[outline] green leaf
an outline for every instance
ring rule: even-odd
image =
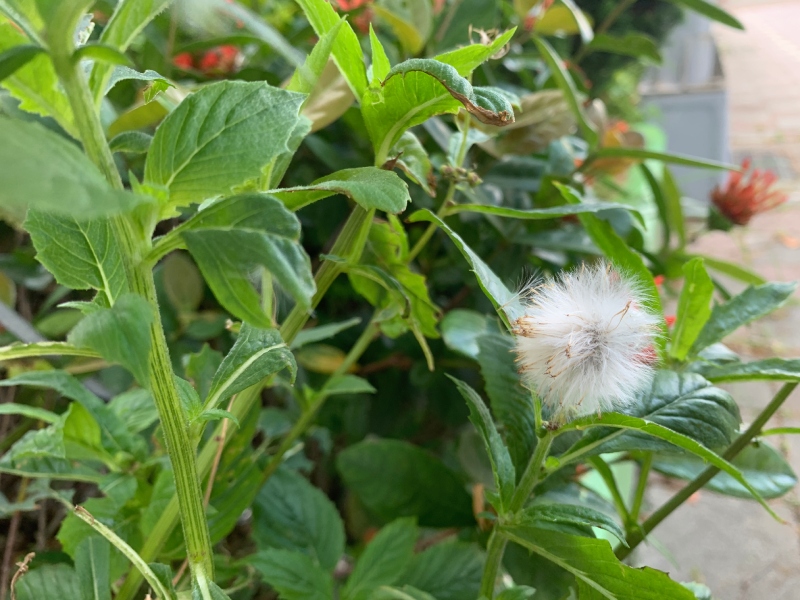
[[[659,425],[696,441],[709,448],[721,448],[731,443],[737,434],[740,420],[738,407],[729,393],[713,386],[699,375],[691,373],[678,373],[664,370],[657,373],[651,389],[646,392],[631,405],[627,412],[631,415]],[[646,450],[674,452],[675,448],[670,444],[649,436],[631,432],[613,432],[609,430],[589,431],[571,450],[592,447],[592,454],[621,451]]]
[[[577,215],[591,238],[604,254],[609,259],[619,268],[636,278],[646,297],[644,305],[652,314],[663,314],[658,292],[654,283],[652,275],[639,254],[632,249],[616,232],[610,224],[589,213],[582,213]],[[582,202],[574,190],[557,182],[552,183],[566,201],[573,205],[577,205]],[[666,343],[661,339],[660,344]]]
[[[259,549],[275,548],[300,552],[308,555],[314,563],[329,571],[333,570],[345,550],[345,536],[343,523],[335,506],[323,492],[311,485],[306,478],[289,469],[281,468],[273,474],[259,492],[253,505],[253,537]]]
[[[486,316],[475,311],[464,309],[454,309],[444,316],[440,324],[440,328],[443,340],[448,348],[463,355],[477,360],[480,351],[479,342],[480,337],[487,331],[488,323]]]
[[[513,350],[514,338],[493,328],[476,339],[480,350],[477,358],[485,384],[485,390],[510,453],[519,479],[530,459],[536,444],[535,418],[531,392],[522,387],[514,358]]]
[[[644,225],[644,219],[640,212],[628,205],[608,202],[598,202],[594,203],[583,203],[545,208],[527,209],[517,209],[491,205],[469,204],[456,204],[448,209],[448,215],[463,212],[473,212],[525,220],[539,220],[559,218],[566,216],[588,213],[598,213],[606,210],[619,209],[628,211],[640,222]]]
[[[628,32],[623,36],[617,36],[604,33],[600,33],[594,36],[593,40],[587,46],[587,51],[595,52],[598,51],[611,53],[638,58],[640,57],[648,59],[653,63],[660,64],[662,59],[656,41],[647,35],[632,32]]]
[[[97,535],[86,537],[78,546],[75,555],[75,568],[82,594],[80,598],[87,600],[111,600],[111,584],[109,577],[110,545],[108,541]]]
[[[9,90],[12,96],[21,101],[19,108],[25,111],[54,118],[65,131],[74,138],[78,138],[73,114],[68,100],[61,88],[50,58],[47,54],[40,53],[1,82],[2,86]],[[29,44],[31,40],[22,33],[10,22],[1,22],[0,27],[0,51],[6,51],[19,46]]]
[[[364,58],[358,38],[349,23],[346,23],[337,36],[332,49],[333,58],[356,98],[361,98],[368,86],[364,62]],[[322,37],[339,23],[340,18],[332,6],[325,0],[297,0],[318,37]]]
[[[534,597],[536,593],[536,589],[525,585],[505,589],[496,596],[497,600],[528,600]]]
[[[423,209],[415,212],[408,218],[408,222],[428,221],[435,224],[443,230],[451,239],[467,261],[475,274],[480,287],[498,311],[504,322],[508,325],[508,318],[505,311],[512,311],[519,306],[518,296],[510,291],[491,269],[484,263],[482,259],[469,248],[460,236],[447,226],[444,221],[427,209]]]
[[[404,51],[410,55],[419,54],[423,49],[433,29],[434,17],[431,4],[428,0],[377,0],[371,7],[375,15],[389,26],[399,41]]]
[[[482,438],[492,465],[496,488],[499,493],[502,506],[506,511],[516,487],[516,478],[515,469],[508,450],[499,434],[489,411],[480,396],[464,382],[449,376],[448,377],[454,382],[467,403],[470,413],[470,420],[479,432]]]
[[[345,23],[345,19],[340,19],[337,24],[321,36],[302,66],[296,69],[286,89],[291,91],[309,94],[314,90],[324,69],[327,64],[335,41],[342,27]]]
[[[152,142],[153,137],[143,132],[135,131],[127,131],[116,136],[109,141],[109,147],[112,152],[122,152],[139,154],[148,152]]]
[[[411,131],[405,131],[390,153],[390,157],[397,157],[397,165],[406,175],[410,179],[422,187],[430,196],[435,197],[436,193],[436,180],[430,159],[424,147],[417,137]]]
[[[139,72],[131,68],[124,66],[118,66],[113,70],[105,91],[106,95],[118,82],[129,80],[134,80],[152,82],[152,86],[157,84],[157,91],[163,91],[174,86],[171,82],[157,72],[152,70],[147,70],[143,72]],[[146,89],[145,94],[145,102],[151,102],[153,95],[149,96]]]
[[[382,586],[376,590],[369,596],[370,600],[438,600],[431,595],[425,592],[411,586],[404,586],[400,588],[386,586]]]
[[[757,274],[750,271],[736,264],[716,258],[703,255],[698,257],[703,258],[706,266],[711,269],[732,277],[748,284],[756,286],[762,285],[768,282]],[[693,256],[687,257],[692,258]]]
[[[300,221],[274,197],[255,193],[238,195],[218,201],[195,215],[173,233],[181,236],[219,302],[236,317],[266,328],[272,325],[271,318],[263,312],[259,295],[250,282],[251,274],[260,267],[266,268],[283,288],[292,295],[300,306],[308,307],[315,290],[310,260],[299,242],[300,234]]]
[[[579,589],[579,598],[602,598],[616,600],[694,600],[694,594],[676,582],[672,581],[665,573],[646,567],[638,569],[624,565],[615,557],[610,545],[606,540],[579,537],[523,526],[503,527],[503,532],[512,540],[573,574],[577,578]]]
[[[230,596],[226,593],[215,583],[209,580],[206,581],[207,591],[203,590],[201,591],[195,578],[192,587],[192,593],[191,600],[231,600]]]
[[[274,549],[269,549],[248,557],[247,562],[253,566],[280,596],[284,600],[329,600],[334,597],[333,590],[333,580],[330,574],[315,564],[309,556],[299,552]]]
[[[348,447],[337,456],[336,466],[347,487],[357,494],[367,509],[384,521],[389,521],[402,516],[416,516],[420,525],[426,527],[449,527],[472,526],[474,522],[470,496],[466,493],[459,477],[438,459],[424,450],[406,442],[395,440],[367,440]]]
[[[391,64],[380,41],[375,33],[371,23],[369,31],[372,59],[371,84],[376,84],[382,82],[386,77],[391,69]]]
[[[710,305],[714,290],[714,284],[705,269],[702,258],[695,258],[686,263],[683,267],[685,279],[678,304],[677,317],[674,328],[669,353],[672,358],[680,361],[684,360],[711,314],[711,309]]]
[[[689,9],[711,19],[736,29],[744,30],[742,23],[735,17],[718,6],[710,2],[703,0],[668,0],[673,3]]]
[[[95,289],[101,292],[107,305],[112,305],[129,290],[122,256],[111,223],[101,219],[82,222],[69,217],[62,217],[33,210],[29,210],[24,226],[30,234],[38,259],[55,277],[59,283],[73,289]]]
[[[678,154],[658,152],[639,148],[629,147],[602,147],[593,152],[584,164],[588,166],[590,162],[596,159],[617,158],[623,158],[637,160],[657,160],[666,163],[715,170],[738,170],[739,166],[687,156]]]
[[[15,586],[16,600],[62,600],[68,598],[81,599],[88,598],[82,594],[82,589],[78,576],[72,567],[63,563],[47,564],[31,570],[19,578]]]
[[[342,591],[342,597],[346,600],[366,600],[374,590],[381,586],[392,585],[400,579],[414,556],[414,548],[418,533],[414,519],[397,519],[380,530],[367,546],[355,566]]]
[[[192,313],[198,309],[203,299],[204,293],[204,288],[202,276],[192,260],[185,253],[173,252],[162,262],[164,290],[170,302],[179,314],[184,313]]]
[[[589,507],[575,504],[559,504],[548,502],[538,502],[522,510],[514,519],[511,525],[516,525],[563,532],[575,535],[585,535],[581,532],[590,526],[602,529],[612,534],[625,544],[625,533],[616,521],[607,515]]]
[[[701,363],[696,363],[695,368],[707,379],[715,383],[743,381],[771,380],[778,381],[800,381],[800,359],[771,358],[744,363],[736,362],[720,365],[711,365],[707,367]]]
[[[97,351],[102,357],[111,362],[120,364],[130,371],[141,385],[147,387],[149,382],[148,367],[150,348],[150,335],[149,326],[154,316],[150,304],[140,296],[132,294],[126,294],[119,297],[113,308],[99,310],[86,316],[70,333],[68,340],[75,345],[88,347]]]
[[[351,394],[376,393],[376,390],[366,379],[353,375],[341,375],[330,378],[326,383],[321,391],[326,395]]]
[[[109,408],[125,425],[127,429],[133,433],[138,433],[144,431],[158,420],[158,413],[152,396],[149,391],[141,388],[137,388],[114,397],[108,404]]]
[[[101,62],[116,65],[121,65],[130,68],[133,63],[126,55],[115,48],[98,42],[90,42],[77,48],[72,55],[73,62],[78,63],[84,60],[96,62]]]
[[[500,126],[512,123],[514,119],[513,109],[505,96],[487,88],[475,88],[451,66],[433,59],[410,59],[393,67],[379,88],[370,88],[362,98],[362,114],[376,154],[376,164],[383,164],[405,131],[437,114],[456,113],[462,106],[482,122]]]
[[[476,43],[470,44],[457,49],[436,56],[434,60],[453,66],[461,76],[466,77],[470,75],[476,68],[488,60],[494,55],[499,53],[510,41],[517,28],[511,28],[502,34],[497,36],[490,44]]]
[[[748,482],[766,499],[779,498],[792,490],[797,483],[797,478],[793,470],[779,451],[762,440],[749,445],[730,462],[740,470]],[[708,466],[702,461],[690,456],[655,455],[652,467],[661,473],[684,480],[692,480]],[[752,500],[751,494],[737,481],[726,473],[719,473],[704,487],[723,494]]]
[[[260,176],[263,168],[289,149],[287,143],[300,118],[298,114],[305,95],[272,87],[262,82],[225,81],[208,85],[186,98],[161,124],[156,131],[145,167],[144,184],[168,189],[170,206],[182,206],[232,192],[232,188]]]
[[[0,175],[0,205],[11,207],[28,207],[62,216],[73,215],[84,220],[101,215],[107,215],[127,211],[133,207],[141,200],[129,192],[113,189],[93,163],[70,141],[35,122],[14,120],[0,115],[0,128],[4,133],[4,142],[0,147],[0,161],[3,165]],[[43,164],[47,164],[47,169],[39,168]]]
[[[0,415],[17,415],[37,420],[41,420],[45,423],[52,424],[59,421],[59,416],[52,412],[44,409],[32,406],[10,402],[0,404]],[[0,385],[12,385],[2,381]]]
[[[68,343],[64,342],[52,342],[48,341],[28,344],[16,343],[0,347],[0,361],[13,360],[19,358],[46,356],[77,356],[95,358],[100,356],[94,351],[87,348],[79,348]]]
[[[45,52],[43,48],[37,45],[26,44],[12,47],[0,54],[0,82],[13,74],[39,54]]]
[[[261,381],[268,376],[285,368],[289,370],[293,381],[296,371],[296,364],[293,355],[281,338],[280,333],[274,329],[261,329],[244,323],[233,347],[221,364],[215,375],[204,403],[206,409],[215,407],[234,394]]]
[[[569,429],[575,429],[579,430],[588,427],[610,425],[625,430],[644,433],[664,441],[699,457],[705,462],[710,463],[729,475],[747,489],[756,500],[778,521],[783,521],[764,500],[756,489],[749,484],[738,469],[702,444],[689,437],[651,421],[618,413],[608,413],[599,417],[584,418],[573,422],[569,425]]]
[[[362,167],[341,170],[319,179],[309,185],[270,191],[270,193],[281,199],[289,210],[295,211],[316,201],[340,193],[350,198],[365,209],[378,209],[391,214],[396,214],[403,211],[410,200],[407,184],[395,173],[374,167]]]
[[[476,544],[453,540],[445,540],[414,556],[399,582],[427,593],[437,600],[462,600],[468,598],[477,598],[479,594],[480,582],[485,557]]]
[[[577,26],[583,43],[588,44],[593,41],[594,35],[592,27],[583,11],[579,8],[573,0],[561,0],[561,2],[570,12]]]
[[[100,39],[101,43],[117,49],[122,52],[126,51],[134,40],[154,18],[168,6],[172,0],[126,0],[119,3],[102,33]],[[89,82],[93,97],[98,105],[107,90],[107,83],[114,70],[113,65],[102,63],[95,63],[92,69]]]
[[[749,287],[744,291],[723,304],[715,306],[711,312],[711,316],[705,324],[689,351],[689,356],[694,356],[701,350],[721,340],[740,327],[749,323],[774,311],[785,303],[797,287],[797,283],[770,283],[755,287]]]
[[[175,591],[173,583],[172,583],[174,575],[172,570],[168,565],[160,563],[154,563],[152,562],[147,565],[167,592],[173,594],[169,600],[175,595]],[[161,600],[160,598],[156,600]]]
[[[665,205],[665,211],[672,230],[675,231],[678,237],[679,248],[683,249],[687,243],[686,227],[685,224],[686,220],[684,215],[682,203],[682,196],[671,170],[664,164],[663,171],[663,180],[660,186],[661,192]]]
[[[325,340],[330,338],[343,331],[359,324],[362,320],[358,317],[354,317],[345,321],[337,322],[301,330],[290,344],[290,348],[297,349],[305,345]],[[0,350],[0,358],[3,354]]]
[[[597,145],[598,135],[594,127],[587,119],[578,96],[577,90],[571,76],[565,68],[562,60],[548,42],[540,37],[534,36],[533,40],[540,54],[546,63],[557,86],[561,90],[577,121],[582,134],[592,148]]]

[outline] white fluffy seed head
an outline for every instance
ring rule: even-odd
[[[614,266],[601,262],[592,266],[585,265],[573,271],[562,273],[557,280],[534,282],[521,293],[522,315],[515,311],[513,325],[516,341],[517,362],[524,382],[539,394],[553,421],[559,424],[583,415],[619,409],[629,405],[651,382],[657,357],[654,346],[660,318],[644,310],[646,295],[634,281]]]

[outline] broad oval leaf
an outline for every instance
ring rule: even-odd
[[[337,456],[336,466],[347,487],[353,491],[370,511],[386,522],[404,516],[416,516],[420,525],[427,527],[451,527],[470,526],[474,524],[471,500],[458,476],[438,459],[424,450],[406,442],[395,440],[367,440],[348,447]]]
[[[330,573],[315,564],[309,556],[300,552],[274,549],[269,549],[250,556],[246,559],[247,563],[252,565],[279,595],[283,600],[329,600],[334,597],[333,590],[333,579]]]
[[[437,600],[459,600],[478,597],[482,570],[485,558],[483,553],[476,544],[453,540],[445,540],[415,555],[399,582],[429,594]]]
[[[259,549],[274,548],[298,551],[307,554],[324,569],[333,570],[345,549],[345,538],[344,527],[335,506],[322,491],[316,488],[298,473],[287,469],[278,469],[260,490],[253,505],[253,537]]]
[[[298,304],[305,307],[309,306],[315,287],[311,270],[310,260],[299,242],[300,232],[300,221],[274,197],[263,194],[243,194],[221,200],[198,213],[172,234],[181,236],[219,302],[238,318],[266,328],[272,326],[271,319],[263,311],[258,294],[250,282],[251,275],[259,266],[267,269],[281,286],[294,297]]]
[[[760,441],[749,445],[730,462],[739,469],[750,484],[766,499],[778,498],[792,490],[797,483],[797,476],[780,452],[764,441]],[[704,462],[692,456],[656,455],[653,462],[653,468],[661,473],[684,480],[692,480],[702,472],[707,466]],[[723,472],[718,474],[707,483],[705,487],[723,494],[752,500],[750,492],[731,476]]]
[[[305,95],[272,87],[262,82],[225,81],[206,86],[188,97],[163,121],[156,131],[145,167],[145,184],[167,189],[171,206],[181,206],[229,193],[233,187],[260,176],[263,168],[288,149],[287,142],[300,119],[299,111]]]

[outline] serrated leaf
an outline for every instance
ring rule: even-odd
[[[288,209],[295,211],[316,201],[337,194],[346,195],[365,209],[378,209],[391,214],[396,214],[403,211],[410,200],[407,185],[394,173],[373,166],[341,170],[319,179],[307,186],[279,189],[270,192],[282,200]]]
[[[335,567],[345,549],[344,527],[335,505],[318,489],[296,472],[283,468],[275,472],[259,492],[253,505],[253,537],[259,549],[275,548],[300,552],[309,556],[314,563],[329,571]]]
[[[272,87],[262,82],[225,81],[208,85],[186,98],[157,128],[145,167],[145,184],[168,190],[170,206],[182,206],[232,192],[232,188],[260,176],[263,168],[288,149],[287,142],[300,119],[299,112],[304,95]]]
[[[481,288],[497,310],[504,321],[508,326],[508,317],[505,312],[513,312],[520,306],[518,295],[511,292],[483,260],[468,247],[461,237],[457,234],[438,217],[426,209],[414,213],[408,218],[409,222],[427,221],[435,224],[441,228],[451,239],[467,261],[475,274]]]
[[[508,450],[498,432],[491,415],[488,409],[478,394],[464,382],[449,376],[467,403],[470,413],[470,420],[479,432],[482,438],[492,465],[496,488],[500,495],[500,502],[506,510],[516,488],[516,473]]]
[[[71,566],[63,563],[47,564],[29,571],[24,576],[20,577],[15,586],[16,600],[62,600],[66,598],[84,598],[77,574]]]
[[[744,448],[731,462],[754,488],[766,499],[779,498],[793,489],[797,483],[797,476],[780,452],[764,441],[759,441]],[[655,455],[652,468],[661,473],[688,481],[699,475],[707,466],[704,462],[691,456]],[[719,473],[707,483],[705,487],[716,492],[745,499],[752,499],[750,492],[731,476],[726,473]]]
[[[685,278],[678,305],[677,316],[673,331],[669,354],[673,358],[680,361],[684,360],[711,314],[711,309],[710,305],[714,290],[714,284],[705,269],[702,258],[693,258],[682,267]]]
[[[667,574],[647,567],[638,569],[624,565],[615,557],[610,545],[606,540],[572,536],[561,533],[528,527],[503,527],[503,531],[510,539],[572,573],[577,578],[579,589],[579,598],[599,598],[619,600],[662,600],[667,597],[673,600],[694,600],[694,594],[669,578]]]
[[[247,562],[252,565],[273,588],[283,600],[330,600],[333,596],[333,580],[330,574],[315,564],[309,556],[300,552],[274,549],[269,549],[248,557]]]
[[[483,553],[476,544],[453,540],[447,540],[431,547],[413,557],[399,583],[427,593],[437,600],[461,600],[478,597],[481,575],[485,558]]]
[[[283,288],[293,296],[300,306],[309,306],[315,289],[310,260],[299,242],[300,232],[300,221],[274,197],[262,194],[242,194],[221,200],[198,213],[173,233],[181,236],[219,302],[237,317],[262,327],[270,327],[273,321],[262,310],[260,297],[250,282],[251,274],[260,267],[266,268]]]
[[[657,373],[651,388],[641,395],[626,412],[631,416],[641,418],[693,439],[709,448],[720,448],[730,444],[738,432],[740,419],[738,407],[729,393],[713,386],[701,376],[691,373],[678,373],[664,370]],[[597,454],[627,450],[648,450],[674,452],[674,447],[650,436],[629,432],[615,434],[610,430],[588,432],[573,448],[581,448],[591,444],[599,444],[591,453]],[[614,436],[603,443],[598,441],[610,435]]]
[[[19,109],[55,119],[68,134],[77,139],[78,135],[69,101],[60,88],[58,79],[49,56],[40,53],[14,72],[14,74],[3,80],[2,86],[9,90],[14,97],[21,101]],[[10,22],[0,23],[0,51],[6,51],[18,46],[27,44],[31,41]]]
[[[93,163],[72,142],[35,122],[14,120],[0,115],[0,127],[4,134],[4,142],[0,147],[0,161],[3,165],[0,175],[0,205],[11,207],[28,207],[64,217],[73,215],[85,221],[93,217],[123,212],[135,207],[142,199],[127,191],[113,189]],[[40,169],[41,164],[47,164],[47,169]]]
[[[625,533],[617,522],[607,515],[589,507],[573,504],[559,504],[548,502],[537,502],[523,510],[514,517],[513,524],[557,531],[574,535],[582,535],[579,530],[591,527],[600,528],[614,535],[624,544],[625,540]]]
[[[785,303],[797,287],[797,283],[769,283],[756,287],[749,287],[744,291],[723,304],[714,307],[709,318],[697,337],[688,353],[689,356],[694,356],[701,350],[719,341],[740,327],[768,314],[775,310]]]
[[[348,447],[338,455],[336,463],[339,472],[348,488],[357,494],[367,509],[386,522],[402,516],[415,516],[422,527],[451,527],[470,526],[474,524],[470,497],[464,490],[462,482],[456,474],[431,454],[409,443],[396,440],[367,440]]]
[[[107,305],[112,305],[129,290],[121,252],[116,242],[110,221],[100,219],[82,222],[69,217],[63,217],[29,209],[24,226],[30,234],[38,259],[55,277],[59,283],[73,289],[95,289],[101,292]]]
[[[285,368],[289,369],[293,380],[296,369],[294,356],[283,341],[278,331],[274,329],[261,329],[244,323],[233,347],[221,364],[215,375],[204,403],[204,408],[213,408],[234,394],[257,383],[266,377]]]
[[[414,519],[398,519],[382,528],[370,542],[356,564],[342,591],[342,595],[345,600],[365,600],[380,586],[392,585],[400,579],[414,555],[414,548],[418,532]]]
[[[86,316],[71,332],[67,339],[73,344],[94,349],[104,358],[110,362],[120,364],[129,370],[143,386],[147,387],[149,382],[148,367],[150,348],[150,336],[149,325],[154,317],[151,306],[143,297],[132,294],[125,294],[119,297],[112,308],[99,310]]]
[[[536,446],[536,438],[534,409],[531,392],[522,387],[513,353],[513,337],[492,329],[477,338],[479,353],[477,357],[485,383],[485,389],[507,445],[519,478],[522,474]]]
[[[454,67],[433,59],[410,59],[392,68],[379,89],[369,89],[362,98],[362,114],[379,163],[383,163],[406,130],[436,115],[456,112],[463,107],[482,122],[501,126],[514,122],[514,111],[505,96],[487,88],[483,89],[474,88]]]

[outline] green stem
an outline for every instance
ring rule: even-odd
[[[625,537],[629,547],[621,546],[617,549],[616,554],[619,559],[624,559],[638,546],[649,533],[676,509],[720,472],[719,467],[709,466],[687,485],[672,497],[637,528]],[[797,386],[799,382],[790,382],[784,384],[771,401],[751,424],[727,449],[722,455],[724,459],[730,461],[749,445],[752,439],[757,436],[769,419],[780,407]]]
[[[638,519],[643,501],[644,495],[646,489],[647,483],[653,460],[653,452],[647,452],[644,457],[641,464],[636,490],[630,514],[631,524],[638,526]]]
[[[283,461],[283,458],[296,442],[310,427],[328,395],[324,387],[316,395],[312,401],[305,409],[286,436],[282,439],[281,443],[267,465],[262,475],[262,485],[271,477]],[[377,322],[373,319],[367,326],[349,352],[342,363],[330,377],[328,382],[349,371],[350,367],[355,364],[378,335],[380,331]]]
[[[131,221],[122,215],[111,220],[115,233],[115,239],[120,246],[131,291],[144,297],[153,309],[154,318],[150,326],[149,384],[159,415],[174,475],[188,558],[195,578],[213,577],[212,551],[209,532],[202,502],[203,497],[196,466],[196,459],[190,439],[188,426],[174,381],[174,376],[160,317],[152,272],[148,264],[142,261],[142,253],[149,245],[149,240],[137,234]],[[102,171],[112,186],[122,190],[122,183],[93,104],[86,79],[81,67],[72,60],[71,35],[55,38],[62,43],[53,47],[53,63],[72,107],[82,142],[88,156]]]
[[[484,597],[490,600],[494,597],[494,593],[497,577],[507,543],[507,539],[496,527],[491,533],[487,547],[487,556],[481,582],[480,597]]]
[[[355,262],[360,258],[375,213],[375,209],[366,210],[357,205],[353,210],[329,253],[344,258],[348,262]],[[316,307],[333,282],[345,270],[345,265],[334,261],[323,261],[315,276],[315,281],[317,290],[312,299],[311,309]],[[282,338],[289,343],[303,327],[311,315],[309,309],[299,306],[295,306],[283,323],[280,330]]]

